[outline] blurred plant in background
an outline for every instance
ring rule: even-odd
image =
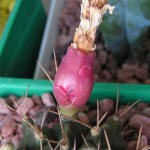
[[[15,0],[0,0],[0,37],[1,37],[6,24],[8,19],[9,15],[11,12],[14,6],[15,2]]]
[[[120,55],[118,57],[126,55],[125,54],[125,53],[129,53],[135,57],[139,54],[136,52],[140,52],[143,50],[146,38],[148,29],[150,25],[150,17],[149,13],[150,11],[150,7],[149,0],[109,0],[110,4],[115,6],[115,8],[114,12],[112,16],[108,15],[108,12],[104,17],[103,22],[101,25],[101,29],[103,33],[104,38],[106,45],[108,45],[110,49]]]

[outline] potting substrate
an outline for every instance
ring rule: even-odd
[[[77,123],[80,125],[81,123],[85,124],[86,128],[90,131],[92,127],[96,126],[97,122],[97,113],[99,109],[99,120],[100,127],[102,127],[106,130],[110,144],[113,150],[113,145],[118,145],[118,148],[122,146],[118,142],[113,144],[114,140],[110,139],[112,138],[116,139],[120,138],[120,133],[124,140],[119,141],[127,143],[128,150],[132,150],[136,149],[139,137],[139,130],[142,126],[142,131],[139,143],[137,148],[140,150],[144,148],[149,145],[150,131],[149,133],[150,117],[150,108],[149,104],[143,102],[139,103],[135,106],[129,107],[132,105],[126,105],[120,104],[116,112],[115,101],[111,99],[107,98],[103,99],[99,102],[99,107],[100,108],[96,108],[96,105],[91,103],[84,106],[78,114],[77,118],[81,122]],[[52,111],[57,112],[57,107],[55,101],[50,93],[44,93],[41,97],[37,95],[33,95],[32,97],[21,96],[20,98],[14,95],[10,95],[4,98],[0,98],[0,128],[2,141],[2,144],[7,143],[12,143],[17,149],[20,145],[26,147],[24,148],[29,149],[33,148],[29,146],[24,142],[23,138],[29,138],[29,135],[24,134],[22,123],[26,121],[22,116],[31,118],[38,127],[38,130],[40,130],[41,123],[43,129],[47,127],[51,129],[60,124],[59,117],[54,113],[49,112]],[[93,143],[92,139],[88,139],[87,132],[84,136],[89,146],[97,149],[96,147],[98,143]],[[110,123],[111,128],[110,129],[104,126],[107,124],[109,125],[109,121],[113,118],[118,124],[113,127]],[[32,138],[36,140],[37,136],[34,136],[29,139],[26,139],[29,143]],[[87,146],[83,139],[82,144]],[[106,147],[104,143],[100,143],[104,146],[101,147]],[[11,106],[11,109],[7,106]],[[30,132],[36,132],[31,130]],[[44,117],[44,122],[42,121]]]

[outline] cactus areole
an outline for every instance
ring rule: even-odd
[[[94,82],[94,75],[93,71],[95,55],[95,47],[94,43],[96,34],[96,31],[99,25],[102,21],[102,18],[108,8],[110,13],[112,13],[113,9],[114,8],[107,4],[107,0],[82,0],[81,9],[81,18],[79,26],[76,30],[74,36],[73,43],[68,48],[67,52],[62,61],[57,71],[54,82],[53,91],[55,97],[58,103],[59,104],[63,114],[71,116],[77,112],[88,100],[91,94]]]

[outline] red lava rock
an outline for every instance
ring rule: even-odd
[[[32,98],[31,98],[35,105],[42,105],[42,101],[40,97],[36,95],[33,95]]]
[[[134,79],[130,79],[129,78],[128,83],[133,84],[138,84],[139,83],[138,80]]]
[[[94,70],[96,70],[98,72],[102,71],[101,70],[101,65],[97,59],[96,59],[94,63]],[[100,76],[98,74],[95,75]]]
[[[142,135],[140,140],[139,149],[140,150],[141,150],[146,146],[148,145],[148,140],[146,136]]]
[[[88,105],[84,105],[80,110],[82,112],[87,112],[89,109]]]
[[[0,115],[0,128],[8,122],[9,122],[9,118],[10,119],[8,116],[4,115]]]
[[[20,144],[21,140],[21,139],[20,135],[16,134],[17,135],[13,136],[11,142],[12,140],[12,144],[16,147],[14,148],[18,148]]]
[[[87,116],[91,119],[89,120],[94,120],[92,119],[96,120],[97,112],[97,110],[95,109],[93,110],[91,110],[87,112]]]
[[[19,99],[18,104],[19,102],[17,110],[18,113],[27,114],[29,112],[30,108],[32,108],[34,104],[32,100],[33,99],[26,97],[28,98],[25,97],[21,97],[23,98]]]
[[[42,96],[42,100],[45,106],[52,107],[56,107],[56,105],[53,99],[53,98],[50,93],[44,93]]]
[[[71,38],[66,35],[61,35],[58,40],[59,44],[62,46],[64,46],[68,44],[72,41],[72,38]]]
[[[124,69],[125,70],[119,70],[117,76],[119,81],[123,82],[127,82],[128,80],[132,78],[133,74],[133,72],[132,71],[128,71]]]
[[[107,70],[103,70],[101,73],[101,77],[108,80],[109,81],[110,80],[111,81],[112,80],[112,76],[111,75]]]
[[[38,105],[33,107],[29,110],[29,115],[33,117],[42,109],[45,107],[42,105]]]
[[[49,128],[53,128],[54,127],[59,123],[59,119],[55,119],[54,121],[49,123],[48,126]]]
[[[123,106],[125,107],[120,108],[122,107],[119,107],[118,113],[119,117],[123,112],[124,114],[124,115],[120,117],[120,119],[123,124],[127,122],[129,119],[130,118],[134,115],[138,113],[137,109],[133,107],[134,108],[129,109],[125,114],[124,112],[127,108],[127,106]]]
[[[5,100],[5,99],[0,98],[0,114],[11,114],[11,112],[7,106]]]
[[[13,135],[13,134],[10,135],[4,138],[3,139],[4,144],[12,141]]]
[[[99,63],[103,65],[106,64],[107,58],[107,52],[102,50],[98,52],[100,53],[98,55]]]
[[[20,123],[21,123],[22,119],[18,116],[17,115],[13,115],[12,118],[15,122]]]
[[[135,128],[138,129],[142,126],[143,128],[142,129],[142,133],[148,138],[150,138],[150,118],[146,116],[138,114],[133,115],[130,119],[129,122],[129,124],[130,126]]]
[[[17,97],[14,95],[9,95],[8,99],[10,99],[8,100],[12,102],[10,103],[12,103],[14,108],[16,108],[15,102],[16,103],[17,103],[18,97]]]
[[[12,133],[13,135],[14,130],[15,132],[16,126],[16,125],[14,121],[10,120],[9,122],[5,124],[2,128],[2,137],[7,137],[11,135]]]
[[[150,117],[150,107],[148,107],[143,110],[143,114],[149,117]]]
[[[86,124],[89,124],[90,121],[88,116],[84,113],[83,112],[79,112],[78,115],[78,119],[82,122]]]
[[[105,114],[105,112],[112,113],[114,110],[114,101],[111,99],[104,99],[100,101],[100,108]]]
[[[23,137],[23,129],[21,125],[19,126],[17,126],[16,133],[19,134],[20,137]]]
[[[136,71],[135,75],[138,79],[145,80],[147,78],[148,74],[147,70],[146,70],[142,68],[138,68]]]
[[[150,84],[150,79],[146,79],[144,82],[144,84]]]
[[[128,144],[128,150],[135,150],[136,148],[137,141],[129,141]]]
[[[141,110],[143,110],[147,108],[148,107],[148,103],[142,102],[137,105],[137,107]]]

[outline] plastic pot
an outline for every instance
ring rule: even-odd
[[[3,33],[1,38],[0,39],[0,76],[11,77],[32,77],[37,58],[38,53],[42,36],[45,25],[46,19],[46,14],[42,4],[40,0],[16,0],[14,7],[9,17]]]

